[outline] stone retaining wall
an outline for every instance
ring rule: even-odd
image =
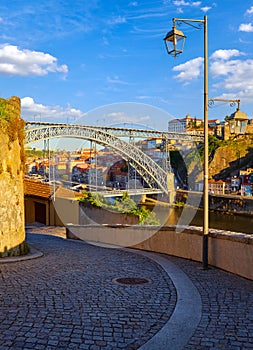
[[[22,158],[24,153],[22,134],[24,126],[20,117],[20,99],[14,96],[9,100],[0,99],[0,190],[0,257],[24,254],[28,251],[25,242],[24,207],[23,176],[23,169]]]
[[[202,260],[202,233],[200,228],[194,227],[176,227],[168,226],[162,227],[136,226],[112,225],[88,225],[84,226],[78,225],[67,225],[67,237],[96,243],[97,244],[109,244],[114,246],[129,247],[166,254],[201,262]],[[210,229],[209,238],[209,248],[208,257],[209,265],[217,267],[249,279],[253,280],[253,235],[241,234],[240,233],[226,232]]]

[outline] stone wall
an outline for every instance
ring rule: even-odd
[[[67,238],[83,240],[92,243],[104,245],[106,244],[113,247],[127,247],[171,255],[200,262],[202,262],[202,245],[203,241],[202,228],[196,227],[179,227],[171,226],[157,227],[141,226],[109,225],[105,226],[101,225],[67,225]],[[209,265],[219,268],[249,279],[253,280],[253,235],[210,229],[208,241],[208,259]]]
[[[25,254],[27,251],[27,247],[25,241],[24,214],[23,172],[23,167],[24,149],[23,145],[24,131],[24,123],[20,117],[20,99],[16,96],[9,99],[0,99],[0,190],[0,257]]]

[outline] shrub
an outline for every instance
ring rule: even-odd
[[[135,215],[139,217],[139,224],[144,225],[160,225],[159,221],[156,219],[155,214],[147,209],[137,206],[134,200],[130,198],[128,193],[124,192],[122,197],[115,200],[113,204],[107,199],[99,193],[93,194],[89,192],[82,192],[82,196],[79,199],[79,201],[84,202],[88,202],[92,205],[96,207],[108,209],[123,213]]]

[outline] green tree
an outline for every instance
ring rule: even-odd
[[[130,213],[137,209],[137,206],[134,200],[130,198],[130,197],[127,191],[125,191],[122,196],[121,198],[116,199],[115,203],[116,205],[119,209],[119,211],[121,211],[125,213]]]
[[[220,147],[222,145],[222,141],[217,138],[216,137],[212,135],[208,135],[208,149],[209,157],[211,157],[212,158],[216,149]],[[199,151],[200,157],[203,161],[204,155],[204,145],[203,145],[198,149]]]

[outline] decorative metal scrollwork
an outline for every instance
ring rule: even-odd
[[[188,20],[180,19],[176,19],[176,20],[178,26],[182,26],[182,24],[186,24],[197,29],[201,29],[203,27],[203,23],[199,22],[196,23],[198,24],[193,24],[193,22]]]
[[[238,99],[226,99],[216,98],[212,98],[208,100],[208,107],[210,108],[214,107],[215,103],[216,102],[220,102],[229,103],[230,105],[230,107],[234,107],[237,103],[237,108],[240,109],[240,100]]]

